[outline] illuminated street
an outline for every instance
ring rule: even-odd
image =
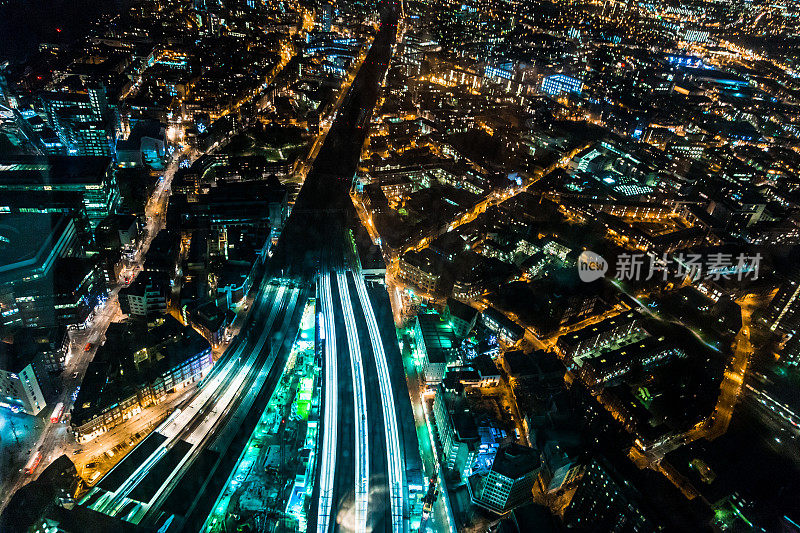
[[[800,3],[711,1],[644,3],[525,0],[514,1],[148,0],[57,2],[0,2],[0,278],[0,532],[312,533],[745,532],[800,533],[800,172],[800,66],[796,57]]]
[[[143,239],[137,243],[137,247],[120,275],[119,284],[110,289],[107,300],[94,310],[88,323],[84,328],[71,331],[69,350],[66,354],[62,392],[58,400],[64,407],[64,413],[69,412],[77,389],[80,385],[87,366],[92,359],[110,323],[120,318],[120,311],[116,299],[119,289],[126,284],[125,280],[133,277],[140,268],[144,257],[151,242],[163,224],[163,218],[168,200],[171,180],[177,168],[177,154],[168,167],[147,205],[147,223]],[[71,455],[74,450],[82,448],[75,444],[68,430],[68,425],[61,423],[52,423],[49,418],[44,420],[37,442],[30,448],[39,450],[42,455],[42,460],[35,471],[28,475],[35,476],[37,472],[63,453]],[[16,476],[4,477],[5,484],[11,483],[1,491],[0,510],[6,505],[7,499],[27,478],[21,475],[21,469]],[[126,435],[130,436],[140,431],[136,430]],[[120,440],[124,441],[127,437],[123,435]],[[92,345],[89,350],[84,349],[88,345]]]

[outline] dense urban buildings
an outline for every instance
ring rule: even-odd
[[[703,1],[650,3],[558,0],[481,1],[343,0],[129,0],[106,3],[0,2],[0,532],[35,531],[517,532],[800,532],[800,269],[800,85],[796,3]]]

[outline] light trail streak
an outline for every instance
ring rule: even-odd
[[[327,533],[329,525],[335,470],[335,455],[337,443],[338,397],[337,357],[331,287],[329,273],[319,276],[323,313],[325,348],[325,405],[320,484],[320,492],[318,506],[317,533]]]
[[[173,422],[162,434],[168,437],[174,437],[179,433],[204,409],[206,402],[219,387],[222,381],[239,365],[242,351],[246,345],[242,344],[234,355],[227,362],[224,371],[213,378],[210,383],[205,384],[198,398],[203,401],[193,401]],[[277,316],[278,310],[282,304],[285,296],[285,286],[280,286],[275,297],[275,301],[263,331],[267,332],[272,326]],[[243,368],[249,368],[254,357],[263,346],[266,340],[263,332],[256,349],[251,352],[250,357],[244,367],[240,367],[239,377]]]
[[[365,284],[361,275],[354,272],[353,276],[361,305],[367,324],[378,374],[387,443],[387,456],[392,522],[392,532],[400,533],[404,530],[403,523],[404,506],[403,473],[394,398],[388,366],[382,340]]]
[[[308,316],[316,318],[313,309],[317,306],[311,301],[320,301],[316,299],[306,299],[301,317],[301,327],[291,347],[290,355],[283,364],[277,385],[271,389],[269,400],[263,407],[259,407],[261,415],[229,475],[208,515],[199,531],[205,532],[226,531],[226,519],[235,501],[237,490],[247,482],[259,462],[261,454],[260,448],[270,443],[271,430],[274,422],[273,412],[286,406],[287,393],[291,391],[300,391],[302,387],[301,380],[293,384],[292,380],[283,381],[291,376],[301,364],[294,355],[296,351],[303,351],[298,345],[308,326],[304,324]],[[294,489],[287,502],[286,513],[304,519],[306,514],[301,515],[299,507],[292,505],[291,498],[297,494],[298,480],[295,480]],[[288,324],[293,316],[293,312],[287,312],[282,331],[287,331]],[[238,407],[239,412],[250,412],[251,405],[242,404]],[[306,433],[306,450],[309,442],[316,442],[316,437],[311,441]],[[315,453],[311,451],[309,463],[313,465]],[[307,376],[312,369],[305,366],[303,374]],[[220,449],[215,442],[210,449]],[[272,368],[274,360],[264,366]],[[258,384],[254,384],[253,389],[261,389]],[[302,492],[307,488],[304,482]],[[292,397],[292,402],[296,402],[296,397]],[[315,436],[317,431],[310,430]],[[295,304],[289,304],[293,310]],[[320,324],[323,319],[320,312]]]
[[[355,420],[356,424],[355,441],[355,529],[356,533],[366,533],[366,528],[369,486],[369,462],[367,413],[365,384],[360,346],[352,307],[347,285],[346,275],[342,272],[337,272],[337,277],[340,300],[344,316],[352,371],[355,406]]]
[[[265,343],[280,310],[283,306],[286,294],[286,287],[281,285],[278,291],[278,295],[257,344],[250,354],[246,363],[240,366],[236,375],[226,387],[222,397],[215,402],[212,410],[185,440],[192,445],[176,467],[165,480],[149,501],[143,504],[140,510],[142,515],[146,514],[158,500],[187,463],[194,455],[207,436],[212,435],[212,430],[219,420],[227,414],[234,399],[239,395],[247,377],[252,371],[254,365]],[[292,289],[293,303],[297,296],[297,289]],[[231,358],[230,363],[237,363],[238,359]]]
[[[158,461],[173,446],[190,422],[203,414],[210,401],[220,390],[221,385],[228,379],[239,363],[241,352],[246,345],[242,344],[226,362],[223,369],[209,380],[189,405],[172,418],[171,422],[163,424],[158,431],[167,438],[118,488],[114,493],[105,494],[90,508],[113,516],[124,504],[127,497]],[[244,377],[243,372],[252,365],[258,353],[266,340],[266,333],[270,330],[284,299],[285,287],[279,286],[264,332],[259,340],[259,347],[251,353],[248,363],[240,367],[239,372],[233,379],[233,383],[239,383]],[[228,385],[224,394],[228,399],[215,402],[215,405],[227,405],[231,398],[231,391],[235,392],[238,387],[230,387],[232,381],[228,381]],[[274,292],[272,286],[267,286],[267,294]],[[162,489],[168,483],[169,479],[162,485]],[[213,409],[210,414],[218,414]]]

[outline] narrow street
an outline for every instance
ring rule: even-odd
[[[11,463],[9,470],[13,474],[0,481],[0,513],[13,495],[21,486],[32,480],[55,459],[65,453],[71,456],[77,447],[69,425],[69,414],[86,370],[104,339],[105,333],[111,322],[122,319],[117,297],[118,292],[125,284],[125,279],[132,281],[141,269],[145,255],[154,237],[163,226],[172,179],[178,167],[178,161],[182,155],[191,155],[186,151],[174,153],[145,208],[146,222],[141,232],[142,237],[127,264],[121,273],[117,285],[109,290],[108,299],[94,310],[85,328],[70,331],[70,344],[61,378],[61,391],[56,399],[37,417],[38,422],[34,429],[39,435],[31,438],[30,452],[20,449],[17,463]],[[41,453],[41,461],[29,475],[23,471],[29,457],[37,452]],[[57,403],[62,403],[64,415],[54,424],[50,419],[51,411]],[[120,434],[120,440],[126,440],[128,436]]]

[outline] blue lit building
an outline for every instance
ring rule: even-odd
[[[39,358],[29,350],[33,345],[29,343],[19,342],[14,338],[15,342],[0,342],[0,406],[16,412],[23,411],[30,415],[36,416],[46,405],[46,399],[43,390],[46,386],[42,381],[47,379]]]
[[[514,443],[510,443],[499,449],[496,454],[491,467],[485,474],[475,474],[469,478],[467,485],[471,498],[474,504],[497,514],[505,514],[520,505],[530,502],[532,498],[532,490],[537,479],[542,466],[538,451],[534,449]]]
[[[574,77],[563,74],[556,74],[547,76],[543,79],[541,87],[542,91],[551,96],[557,96],[566,93],[577,94],[581,94],[583,86],[582,80]]]
[[[667,62],[671,65],[679,67],[699,68],[703,68],[704,66],[702,58],[696,56],[688,55],[670,54],[666,56]]]
[[[321,11],[321,21],[322,31],[327,33],[332,31],[332,23],[335,15],[334,10],[334,6],[329,2],[324,4]]]
[[[511,62],[508,62],[496,65],[487,65],[485,69],[485,77],[498,80],[511,80],[513,77],[513,66]]]
[[[112,156],[114,152],[118,119],[108,104],[104,88],[100,85],[87,88],[86,92],[73,93],[59,92],[46,92],[39,95],[40,105],[46,116],[49,126],[56,132],[67,155]]]

